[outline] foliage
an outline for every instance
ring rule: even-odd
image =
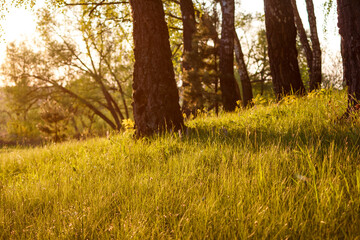
[[[164,0],[164,8],[166,20],[168,27],[170,38],[170,45],[172,53],[172,59],[175,75],[176,81],[179,82],[181,81],[182,65],[183,44],[182,31],[182,23],[180,5],[176,2],[168,0]]]
[[[41,111],[40,115],[43,122],[44,123],[38,124],[38,128],[43,132],[50,136],[51,138],[54,142],[58,142],[65,139],[66,137],[65,130],[66,132],[68,122],[70,117],[70,114],[58,104],[54,101],[48,100],[47,101],[43,103],[41,107]]]
[[[30,44],[23,42],[19,44],[11,43],[7,45],[7,51],[6,62],[1,67],[1,71],[5,78],[7,84],[3,89],[4,97],[7,107],[11,113],[11,114],[24,121],[28,120],[28,113],[39,105],[39,101],[46,95],[46,91],[44,91],[35,83],[31,81],[27,74],[31,74],[33,71],[32,65],[40,64],[39,59],[39,54],[31,50]],[[19,74],[20,71],[24,74]]]
[[[128,134],[132,136],[135,134],[135,124],[133,120],[129,119],[124,119],[122,122],[123,127],[124,125],[125,134]]]
[[[266,95],[265,98],[272,98],[272,93],[269,95],[268,89],[272,82],[269,58],[268,55],[268,47],[265,26],[265,19],[263,14],[237,14],[236,24],[237,30],[241,32],[242,44],[247,53],[245,56],[250,79],[255,92],[259,90],[260,95]],[[308,84],[309,80],[309,76],[305,53],[300,46],[299,38],[297,40],[298,58],[301,77],[304,83]]]
[[[63,79],[58,80],[67,82],[68,90],[70,90],[72,85],[81,84],[86,87],[87,90],[92,89],[92,94],[89,93],[87,97],[84,96],[85,90],[81,93],[75,91],[71,96],[93,111],[97,115],[115,129],[121,129],[121,119],[131,116],[128,108],[129,102],[129,93],[130,87],[129,80],[132,74],[132,54],[128,48],[130,35],[128,31],[129,25],[121,20],[127,16],[126,11],[122,12],[123,8],[115,5],[110,5],[104,8],[99,8],[95,9],[90,6],[83,6],[79,12],[75,11],[63,16],[68,19],[73,19],[77,22],[73,27],[71,34],[58,33],[69,31],[69,26],[61,24],[46,11],[42,11],[40,26],[43,37],[48,48],[48,53],[55,65],[59,64],[60,69],[67,68],[67,72]],[[76,37],[76,31],[82,41],[79,43]],[[115,101],[117,97],[121,101]],[[98,91],[94,95],[94,90]]]
[[[326,66],[324,66],[325,69],[323,77],[322,86],[325,88],[332,88],[341,89],[345,88],[346,84],[346,83],[343,78],[343,71],[342,58],[340,53],[335,54],[333,53],[328,53],[329,57],[326,62],[327,62]],[[322,51],[326,52],[326,49]]]
[[[260,83],[261,87],[260,95],[264,94],[265,88],[265,84],[272,81],[271,76],[270,65],[268,55],[268,48],[265,29],[260,28],[256,34],[256,39],[252,42],[252,46],[249,52],[249,57],[248,61],[249,61],[248,65],[251,73],[250,77],[253,83]]]
[[[259,94],[257,94],[253,99],[253,103],[256,105],[263,105],[267,104],[269,99],[265,98],[263,95]]]
[[[346,108],[346,92],[321,91],[302,98],[297,98],[287,104],[256,105],[251,109],[236,113],[212,117],[199,118],[187,123],[189,129],[180,136],[176,132],[148,139],[134,139],[126,135],[116,135],[101,139],[94,139],[83,142],[72,142],[31,149],[2,149],[0,155],[0,238],[5,239],[71,239],[75,238],[90,239],[103,238],[126,239],[186,239],[190,238],[229,239],[252,239],[267,238],[290,239],[353,239],[360,235],[360,175],[359,160],[360,120],[343,123],[335,120]]]
[[[11,141],[15,141],[19,143],[32,142],[37,142],[40,137],[40,134],[38,130],[34,125],[35,121],[33,120],[34,121],[29,120],[25,121],[17,119],[11,119],[6,122],[6,133],[4,138]]]
[[[185,104],[184,104],[183,108],[186,113],[196,115],[197,111],[205,108],[211,110],[218,107],[220,100],[220,89],[218,81],[219,76],[218,69],[218,58],[219,60],[218,47],[219,41],[217,32],[217,28],[219,20],[217,16],[217,12],[212,9],[215,12],[208,12],[211,10],[203,9],[203,12],[200,18],[197,27],[197,31],[193,37],[193,45],[194,50],[184,56],[193,68],[185,73],[188,86],[184,84],[182,97]]]
[[[38,26],[42,39],[38,43],[37,51],[23,43],[18,45],[12,44],[8,46],[7,60],[2,69],[9,85],[7,91],[14,103],[11,109],[22,108],[29,109],[31,105],[35,105],[48,98],[59,101],[64,98],[71,99],[72,103],[77,106],[81,105],[92,112],[114,129],[121,129],[121,119],[132,117],[129,107],[131,99],[132,53],[128,47],[130,43],[129,25],[126,21],[128,11],[126,6],[120,7],[112,5],[99,8],[94,8],[90,6],[84,6],[65,11],[54,13],[44,9],[38,12],[39,20]],[[77,129],[75,135],[83,135]],[[67,107],[72,108],[72,104],[66,104]]]
[[[13,78],[14,74],[19,68],[31,71],[28,67],[30,62],[36,62],[34,58],[35,54],[29,54],[28,47],[24,44],[20,45],[24,49],[23,54],[18,54],[17,46],[14,44],[9,44],[7,50],[7,58],[12,60],[13,64],[5,65],[2,66],[2,71],[6,71],[4,69],[9,72],[8,85],[1,88],[2,108],[1,110],[3,114],[3,127],[1,136],[2,140],[21,142],[29,142],[38,141],[40,137],[40,133],[35,126],[37,121],[39,121],[39,117],[36,113],[39,106],[40,96],[46,95],[46,92],[42,91],[31,83],[30,79],[25,75],[23,75],[18,78]]]
[[[272,83],[269,60],[268,55],[268,46],[266,37],[265,24],[265,15],[257,13],[255,14],[245,14],[241,13],[236,16],[236,30],[241,34],[238,34],[240,38],[241,43],[245,56],[245,63],[246,63],[249,75],[255,95],[257,95],[257,90],[259,90],[259,94],[263,95],[267,94],[267,89],[270,83],[271,85]],[[239,79],[237,72],[236,77]]]
[[[324,22],[323,29],[324,33],[327,33],[329,29],[328,29],[327,25],[328,20],[331,15],[334,16],[336,15],[337,11],[336,7],[337,5],[336,1],[332,0],[325,0],[323,4],[323,10],[325,18],[324,17]]]

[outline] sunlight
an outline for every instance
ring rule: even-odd
[[[33,13],[28,10],[16,8],[12,8],[9,12],[1,25],[2,25],[3,31],[1,36],[0,49],[0,64],[3,63],[6,56],[6,45],[11,42],[16,41],[22,41],[31,39],[34,34],[36,30],[36,26],[35,17]],[[4,85],[0,77],[0,86]]]
[[[4,37],[6,42],[10,42],[14,41],[21,40],[28,38],[32,35],[33,35],[36,29],[35,17],[32,13],[27,10],[23,9],[12,9],[7,16],[5,20],[4,27]]]

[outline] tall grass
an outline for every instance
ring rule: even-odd
[[[114,135],[109,138],[95,139],[84,142],[72,142],[31,149],[3,149],[0,156],[0,238],[5,239],[203,239],[257,239],[261,238],[286,239],[327,239],[331,238],[360,239],[360,161],[359,157],[360,125],[359,120],[342,122],[335,120],[345,111],[346,99],[344,92],[321,91],[300,99],[288,97],[281,104],[257,105],[251,109],[229,114],[223,114],[219,117],[203,116],[188,122],[188,131],[180,136],[174,133],[148,139],[134,140],[127,134]]]

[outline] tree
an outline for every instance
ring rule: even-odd
[[[306,58],[307,65],[309,70],[309,74],[310,82],[314,82],[314,78],[313,73],[314,73],[313,66],[313,60],[314,56],[313,55],[313,51],[311,48],[306,31],[305,30],[297,7],[296,0],[291,0],[293,8],[294,15],[294,19],[302,48],[305,54]],[[310,84],[311,86],[314,84]]]
[[[222,13],[222,26],[220,46],[220,57],[219,61],[220,77],[220,85],[222,93],[222,97],[223,105],[225,111],[234,111],[237,105],[237,101],[240,100],[240,94],[239,89],[234,76],[234,28],[235,30],[234,21],[235,7],[234,0],[222,0],[220,1]]]
[[[31,79],[26,76],[18,76],[17,72],[19,67],[25,71],[30,71],[31,65],[38,60],[39,55],[35,54],[27,47],[25,43],[21,43],[17,47],[15,43],[11,43],[7,45],[7,49],[6,62],[1,67],[1,71],[4,76],[5,74],[6,85],[3,89],[5,99],[8,107],[11,112],[11,115],[16,115],[17,120],[28,121],[28,115],[31,109],[38,106],[39,100],[39,96],[46,95],[45,92],[32,83]],[[18,48],[24,49],[21,52]]]
[[[291,0],[294,14],[294,18],[299,36],[301,44],[304,50],[306,57],[307,64],[309,69],[309,73],[310,83],[309,82],[310,91],[318,89],[321,87],[322,77],[322,68],[321,49],[317,31],[317,26],[315,14],[314,10],[313,1],[311,0],[305,0],[307,8],[309,24],[310,24],[310,32],[311,46],[310,46],[306,32],[303,26],[302,21],[297,8],[296,0]]]
[[[343,62],[344,74],[344,79],[348,87],[348,107],[344,117],[348,117],[354,110],[358,108],[360,101],[360,31],[360,1],[356,0],[337,0],[338,8],[338,25],[340,34],[342,38],[341,45],[341,50]]]
[[[265,83],[271,83],[271,72],[269,60],[268,50],[268,46],[266,37],[266,33],[265,29],[261,29],[257,32],[256,39],[252,44],[253,44],[252,52],[251,50],[249,56],[251,59],[251,63],[254,68],[255,66],[255,71],[250,77],[252,81],[252,83],[260,83],[260,94],[263,95],[264,93],[265,87]]]
[[[293,93],[298,94],[304,94],[306,91],[301,79],[297,57],[298,53],[296,47],[296,30],[291,0],[264,0],[266,32],[268,43],[268,51],[272,76],[273,80],[274,89],[277,99],[279,99],[283,96]]]
[[[49,99],[43,103],[41,107],[41,113],[40,115],[43,122],[39,124],[38,123],[38,128],[43,132],[50,136],[54,142],[58,142],[65,139],[66,138],[66,134],[65,133],[69,119],[69,113],[64,109],[56,102]]]
[[[240,14],[236,22],[238,30],[240,30],[241,36],[241,40],[245,45],[246,53],[245,58],[245,62],[248,69],[250,81],[252,85],[252,89],[257,89],[257,85],[260,85],[260,94],[263,95],[265,90],[265,84],[271,84],[271,76],[269,59],[268,54],[268,46],[266,38],[265,23],[265,14]],[[247,32],[256,30],[255,34],[251,34],[251,37]],[[236,54],[236,48],[235,51]]]
[[[93,7],[82,6],[80,11],[68,11],[64,9],[65,15],[59,15],[64,18],[62,23],[56,21],[50,11],[44,10],[39,13],[40,18],[39,27],[42,38],[41,47],[37,53],[29,47],[25,48],[13,49],[13,53],[8,59],[4,67],[6,75],[13,81],[25,77],[31,80],[32,84],[40,88],[46,88],[54,92],[60,92],[89,109],[108,124],[112,129],[119,130],[122,126],[122,120],[131,116],[128,107],[130,86],[129,81],[131,75],[132,65],[130,61],[131,55],[125,50],[128,43],[126,34],[121,25],[112,19],[120,19],[119,11],[113,6],[93,10]],[[27,61],[27,68],[22,67],[18,59],[24,53],[33,57],[34,61]],[[70,28],[72,34],[66,34]]]
[[[171,53],[169,41],[169,34],[165,20],[165,16],[161,0],[131,0],[130,3],[132,8],[133,24],[133,32],[135,60],[133,87],[133,108],[136,132],[137,136],[147,136],[163,132],[167,130],[180,130],[183,126],[183,118],[180,109],[178,92],[175,80],[173,66],[171,60]]]
[[[193,47],[193,35],[195,34],[196,30],[196,26],[195,11],[194,6],[192,0],[180,0],[180,4],[182,16],[183,28],[183,43],[184,45],[183,49],[184,55],[192,51]],[[188,70],[191,68],[185,58],[183,61],[183,66],[184,70]]]
[[[217,115],[219,107],[219,102],[221,102],[221,93],[219,90],[219,73],[218,69],[219,49],[219,39],[217,30],[218,16],[214,3],[212,11],[208,8],[202,8],[201,10],[202,14],[197,25],[197,30],[193,37],[193,40],[196,44],[196,50],[193,51],[187,54],[187,60],[192,67],[187,72],[187,79],[191,86],[184,86],[182,94],[183,100],[187,104],[183,106],[183,111],[187,116],[191,115],[196,116],[198,111],[202,111],[203,109],[207,109],[207,111],[214,109]]]
[[[314,9],[313,0],[305,0],[306,2],[307,10],[308,14],[308,18],[310,26],[311,38],[313,54],[312,71],[312,78],[310,78],[310,91],[321,88],[322,76],[322,59],[321,54],[322,56],[320,44],[317,31],[317,26],[315,14]]]
[[[240,77],[242,89],[243,97],[242,96],[243,102],[243,106],[246,107],[250,104],[251,106],[252,99],[253,97],[252,88],[246,64],[245,63],[244,56],[240,42],[240,41],[236,32],[234,28],[234,43],[236,61],[238,66],[238,70]]]
[[[180,0],[180,4],[182,17],[183,27],[183,71],[185,72],[191,69],[191,66],[189,61],[187,61],[187,55],[192,52],[193,48],[193,35],[195,34],[196,30],[196,26],[195,11],[194,6],[192,0]],[[187,82],[186,79],[183,79],[184,82]]]
[[[182,73],[182,77],[184,94],[188,96],[184,99],[182,108],[184,112],[190,111],[191,112],[196,112],[196,108],[200,108],[203,106],[196,105],[199,103],[198,99],[200,91],[199,90],[199,85],[201,89],[201,83],[198,77],[198,71],[196,61],[194,58],[198,58],[196,52],[197,54],[197,44],[194,36],[196,33],[196,26],[195,11],[194,6],[192,0],[181,0],[180,3],[182,17],[183,27],[183,50]]]
[[[48,95],[48,92],[46,88],[40,88],[32,83],[31,79],[24,75],[18,77],[18,69],[22,69],[24,71],[30,71],[33,63],[38,61],[39,55],[33,53],[30,49],[26,47],[25,43],[20,43],[19,46],[13,43],[7,44],[7,49],[5,62],[1,67],[1,72],[4,78],[6,85],[2,88],[6,112],[8,116],[6,124],[6,134],[9,139],[16,141],[33,141],[39,139],[40,133],[36,127],[36,124],[39,120],[38,109],[40,105],[39,97]],[[23,51],[19,52],[18,47],[24,49]],[[9,61],[11,58],[11,64]]]
[[[182,81],[183,77],[183,71],[182,73],[183,65],[183,59],[184,55],[183,50],[184,43],[183,26],[183,22],[180,3],[179,1],[167,0],[163,0],[163,6],[165,14],[165,20],[167,24],[169,33],[170,46],[172,54],[172,59],[175,77],[175,79],[179,85]]]

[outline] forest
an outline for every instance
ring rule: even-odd
[[[6,55],[0,70],[0,147],[0,239],[7,239],[228,239],[356,239],[360,237],[360,72],[360,2],[356,0],[324,0],[322,12],[325,18],[336,13],[338,31],[341,37],[341,53],[325,58],[328,49],[319,36],[320,31],[328,31],[318,23],[313,0],[305,0],[307,19],[301,18],[298,6],[301,0],[263,0],[264,13],[247,13],[239,0],[131,0],[127,1],[89,0],[47,0],[42,8],[35,10],[36,0],[12,0],[0,7],[2,16],[8,11],[7,6],[28,7],[37,13],[37,33],[33,41],[16,41],[7,44]]]
[[[162,6],[158,6],[161,16],[156,16],[152,25],[163,29],[153,29],[143,33],[145,24],[139,19],[139,29],[131,24],[134,17],[129,3],[93,2],[79,3],[75,1],[70,3],[63,2],[53,10],[46,8],[37,10],[38,21],[37,25],[38,35],[33,41],[13,42],[8,44],[5,60],[1,68],[1,73],[4,84],[1,89],[0,138],[4,145],[29,144],[36,145],[46,142],[102,136],[114,131],[123,131],[128,124],[134,124],[138,136],[146,136],[172,129],[176,131],[184,128],[184,119],[196,117],[198,112],[231,112],[238,108],[250,108],[259,99],[278,101],[284,96],[291,94],[302,95],[321,88],[332,88],[341,89],[357,79],[343,81],[340,55],[325,63],[329,71],[322,72],[322,51],[318,34],[322,29],[318,27],[312,1],[306,1],[310,31],[305,30],[295,1],[278,6],[278,10],[271,9],[279,3],[264,2],[267,15],[257,14],[243,14],[240,9],[236,10],[235,2],[209,1],[202,2],[192,1],[164,1]],[[357,92],[356,88],[349,91],[349,114],[356,104]],[[334,9],[334,3],[330,2],[324,8],[324,14]],[[137,35],[154,42],[137,42]],[[142,18],[149,7],[145,3],[146,11],[139,10]],[[150,76],[147,69],[156,70]],[[146,57],[143,48],[150,51]],[[24,5],[28,2],[19,1]],[[281,9],[287,9],[285,14]]]

